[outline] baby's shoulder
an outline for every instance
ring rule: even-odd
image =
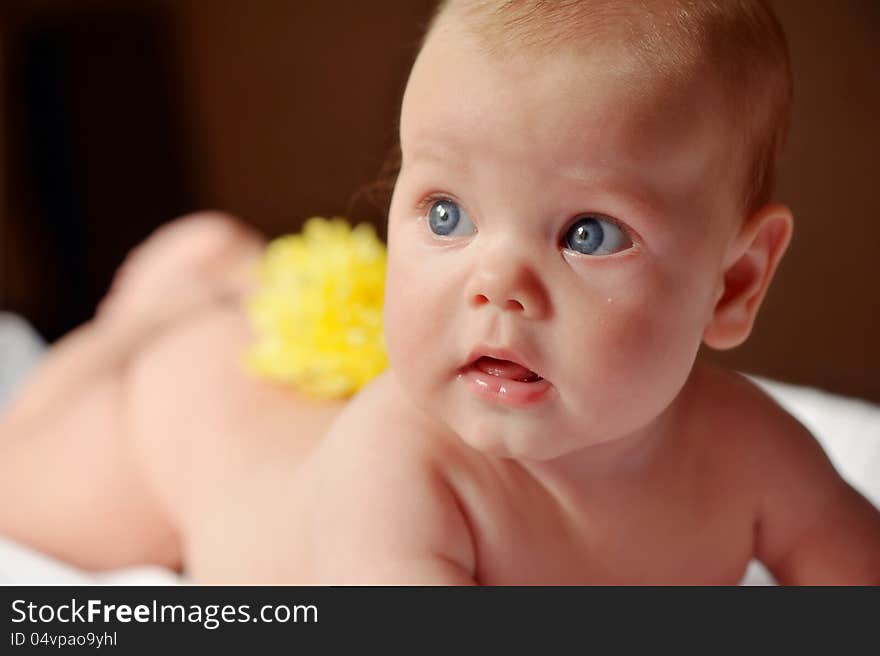
[[[708,375],[707,393],[719,394],[717,408],[705,416],[714,419],[722,432],[714,436],[708,433],[707,446],[716,437],[735,446],[730,452],[735,455],[737,489],[745,492],[754,518],[754,553],[782,584],[815,583],[833,583],[837,584],[875,582],[880,571],[877,555],[880,544],[880,516],[875,508],[843,479],[811,433],[752,382],[741,376],[714,370]],[[716,459],[717,471],[723,471],[723,459]],[[723,454],[726,446],[709,446]]]
[[[436,504],[454,506],[454,487],[448,473],[466,458],[464,445],[456,436],[413,404],[391,370],[378,376],[359,392],[336,417],[328,431],[315,450],[312,465],[322,478],[334,481],[345,495],[396,497],[389,505],[414,502],[424,508]]]
[[[474,567],[469,528],[441,466],[444,456],[444,437],[403,395],[392,373],[386,372],[372,381],[340,413],[300,472],[308,496],[313,500],[309,511],[317,517],[333,517],[333,522],[317,521],[319,543],[335,545],[332,562],[323,562],[326,557],[320,549],[316,549],[317,570],[323,572],[323,580],[363,583],[394,582],[415,583],[442,580],[470,580]]]
[[[766,470],[764,463],[774,462],[776,467],[795,466],[805,460],[824,460],[822,449],[809,431],[796,419],[755,383],[742,374],[700,361],[695,370],[695,378],[689,405],[693,415],[690,426],[704,448],[719,452],[728,463],[733,457],[753,472]]]
[[[362,449],[387,453],[390,458],[403,458],[427,462],[442,457],[443,450],[451,447],[448,430],[412,403],[391,371],[386,371],[374,379],[351,400],[337,417],[330,429],[328,440],[334,447],[357,451]]]

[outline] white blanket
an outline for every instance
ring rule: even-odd
[[[880,508],[880,406],[865,401],[833,395],[813,388],[790,385],[759,378],[752,378],[812,432],[822,444],[835,466],[850,483]],[[156,567],[140,567],[96,573],[80,570],[20,544],[0,537],[0,584],[79,584],[162,585],[186,582],[173,572]],[[45,347],[39,337],[22,319],[7,313],[0,313],[0,409],[3,405],[17,380],[36,363]],[[773,583],[772,577],[758,562],[752,562],[742,582],[746,585],[764,585]]]

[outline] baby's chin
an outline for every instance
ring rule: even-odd
[[[553,460],[581,450],[586,447],[601,443],[608,439],[587,435],[571,427],[560,426],[555,422],[544,421],[535,417],[518,417],[514,416],[481,418],[454,417],[443,417],[450,430],[466,445],[486,456],[494,458],[509,458],[519,460],[541,462]]]

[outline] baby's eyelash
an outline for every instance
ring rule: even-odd
[[[432,193],[426,196],[416,205],[416,209],[421,212],[427,211],[433,203],[440,201],[446,201],[453,202],[457,204],[460,204],[453,196],[447,193]]]

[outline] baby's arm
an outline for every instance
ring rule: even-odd
[[[342,413],[302,472],[304,494],[296,499],[306,542],[296,568],[316,584],[444,585],[474,583],[474,556],[469,529],[455,496],[436,464],[428,437],[390,408],[386,392],[389,374],[385,374],[367,388]]]
[[[791,418],[785,418],[775,433],[764,477],[757,538],[757,556],[772,572],[780,584],[880,585],[880,512],[840,477],[820,447],[808,432]]]

